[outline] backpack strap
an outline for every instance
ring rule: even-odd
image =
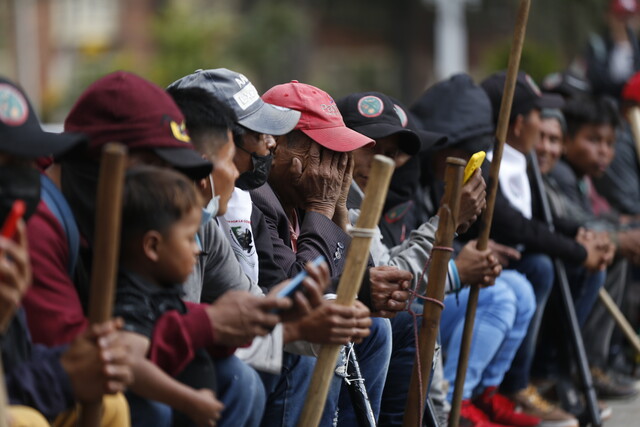
[[[74,216],[68,203],[56,185],[46,175],[40,174],[41,190],[41,198],[59,222],[61,225],[66,235],[69,248],[69,274],[73,279],[78,258],[80,243],[80,234]]]

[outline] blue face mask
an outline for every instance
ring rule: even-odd
[[[212,198],[208,203],[207,206],[202,209],[201,226],[207,223],[215,216],[216,216],[219,208],[219,204],[220,196],[215,194],[214,185],[211,174],[208,176],[210,182]]]

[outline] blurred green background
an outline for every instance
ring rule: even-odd
[[[426,87],[438,80],[434,71],[434,22],[436,14],[435,0],[261,0],[0,0],[0,73],[20,82],[39,107],[43,121],[61,122],[77,97],[96,78],[116,69],[131,70],[163,86],[196,69],[224,67],[244,73],[262,93],[275,84],[295,79],[319,86],[337,98],[353,91],[380,90],[411,104]],[[522,65],[538,82],[549,73],[579,62],[589,34],[603,28],[607,0],[533,0]],[[518,0],[473,0],[465,8],[468,48],[468,70],[478,80],[506,66]]]

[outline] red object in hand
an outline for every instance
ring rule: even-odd
[[[23,216],[26,210],[26,203],[22,200],[16,200],[13,204],[10,212],[4,223],[0,232],[1,237],[10,238],[14,236],[19,219]]]

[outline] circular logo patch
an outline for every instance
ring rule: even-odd
[[[359,112],[362,116],[371,118],[379,116],[383,112],[384,108],[383,101],[379,98],[375,96],[365,96],[358,101],[357,107]]]
[[[408,123],[408,117],[406,113],[399,105],[395,104],[394,105],[394,109],[400,120],[402,127],[406,127]]]
[[[23,124],[26,120],[29,114],[29,110],[27,102],[21,93],[14,87],[8,84],[0,83],[0,121],[10,126],[18,126]]]

